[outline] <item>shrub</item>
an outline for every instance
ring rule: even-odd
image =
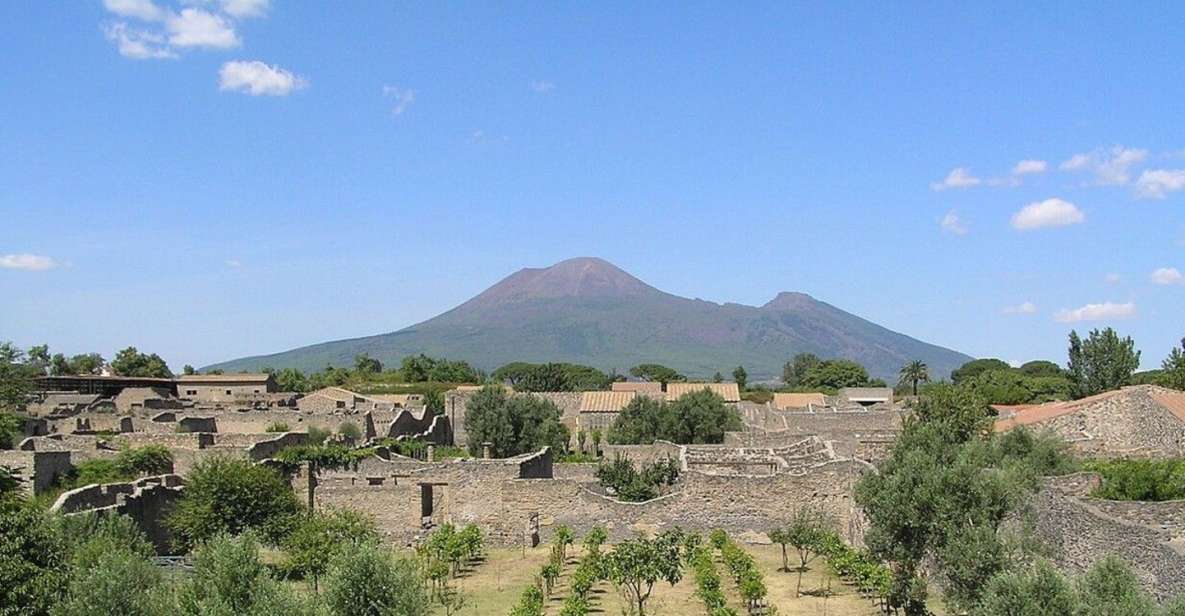
[[[264,430],[269,433],[285,433],[289,431],[289,425],[284,422],[279,421],[269,424]]]
[[[303,600],[271,576],[259,558],[258,543],[249,535],[233,538],[226,535],[219,535],[198,546],[193,555],[194,568],[192,576],[185,577],[165,603],[169,607],[161,613],[195,616],[227,615],[264,616],[279,614],[287,616],[310,616],[321,613],[313,602]]]
[[[639,473],[632,462],[620,454],[613,462],[601,464],[595,473],[603,488],[611,488],[619,499],[630,502],[642,502],[659,496],[665,488],[671,485],[677,480],[679,473],[679,463],[668,457],[644,467]]]
[[[648,397],[636,397],[623,409],[609,429],[608,442],[620,444],[648,444],[661,439],[681,444],[722,443],[725,431],[741,430],[742,424],[736,410],[726,405],[721,397],[707,390],[685,394],[673,402],[658,401]]]
[[[169,473],[173,472],[173,456],[169,449],[163,445],[149,444],[137,448],[133,447],[121,450],[117,455],[115,460],[116,468],[124,475],[131,478]]]
[[[529,585],[522,593],[519,600],[509,613],[509,616],[542,616],[543,612],[544,600],[543,591],[536,585]]]
[[[65,574],[64,552],[61,537],[44,512],[30,502],[9,497],[0,499],[0,613],[45,614],[54,600]],[[23,606],[24,612],[8,612],[9,606]]]
[[[287,571],[299,577],[312,578],[316,587],[316,580],[325,573],[331,560],[342,550],[351,550],[364,543],[378,542],[380,537],[373,518],[354,510],[330,508],[301,518],[290,535],[284,539],[282,546],[287,558],[285,564]]]
[[[508,395],[504,388],[496,386],[487,386],[481,390],[468,402],[465,417],[465,426],[468,436],[470,453],[475,456],[481,454],[483,441],[492,443],[492,454],[496,457],[507,457],[535,451],[545,446],[549,447],[556,455],[566,451],[569,435],[568,428],[562,424],[560,411],[552,401],[525,395]]]
[[[163,578],[159,569],[143,555],[128,549],[117,547],[113,549],[108,546],[101,551],[86,550],[93,553],[94,559],[85,566],[73,566],[64,596],[53,610],[54,616],[89,616],[97,614],[117,614],[127,616],[151,616],[159,613],[153,595],[161,586]]]
[[[1185,459],[1168,459],[1166,460],[1099,460],[1086,463],[1086,467],[1100,474],[1104,480],[1093,496],[1099,498],[1114,500],[1145,501],[1159,501],[1185,499]]]
[[[322,445],[331,434],[327,429],[317,426],[310,426],[308,429],[308,443],[312,445]]]

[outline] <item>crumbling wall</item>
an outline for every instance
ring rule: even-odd
[[[67,451],[0,450],[0,465],[8,466],[17,470],[17,474],[23,481],[24,490],[33,494],[40,494],[50,489],[58,478],[67,474],[72,470],[71,453]]]

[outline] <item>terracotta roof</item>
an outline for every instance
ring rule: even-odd
[[[736,383],[667,383],[667,398],[670,400],[675,400],[688,393],[697,392],[706,389],[715,393],[723,398],[725,402],[740,402],[740,394],[739,389]]]
[[[579,412],[619,412],[635,398],[637,392],[627,391],[587,391],[582,393]]]
[[[613,382],[611,387],[613,392],[640,392],[659,393],[663,392],[662,383],[658,382],[638,381],[623,381],[621,382]]]
[[[271,375],[260,373],[255,374],[231,374],[209,375],[205,374],[183,375],[176,378],[177,382],[182,383],[211,383],[234,382],[264,382],[271,378]]]
[[[773,404],[776,409],[783,410],[793,408],[805,408],[809,406],[824,406],[826,403],[825,395],[821,393],[775,393],[773,399]]]

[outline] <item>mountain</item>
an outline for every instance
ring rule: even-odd
[[[585,364],[622,373],[638,363],[662,363],[694,377],[706,378],[718,371],[728,375],[735,366],[744,365],[753,381],[780,377],[782,365],[797,352],[811,352],[823,358],[841,357],[858,361],[874,376],[894,382],[901,365],[916,358],[928,363],[932,375],[946,375],[971,357],[897,333],[801,293],[783,292],[761,307],[684,298],[660,291],[601,258],[575,258],[544,268],[528,268],[520,270],[462,304],[434,318],[391,333],[306,346],[281,353],[238,359],[207,367],[233,371],[291,367],[313,372],[328,365],[349,366],[357,354],[365,353],[388,364],[396,364],[403,356],[419,354],[465,360],[487,371],[512,361],[561,361]]]

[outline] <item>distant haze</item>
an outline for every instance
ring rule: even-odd
[[[662,363],[696,378],[708,378],[718,371],[726,375],[738,364],[745,367],[753,381],[780,377],[782,365],[796,353],[809,352],[824,358],[848,358],[863,364],[872,376],[894,381],[901,365],[916,358],[927,363],[935,376],[944,375],[971,358],[961,353],[927,343],[887,329],[801,293],[783,292],[761,307],[717,303],[680,297],[658,290],[608,262],[597,258],[574,258],[546,268],[523,268],[457,307],[434,318],[392,333],[322,343],[273,354],[233,360],[207,367],[233,371],[291,367],[309,371],[351,365],[355,356],[364,352],[390,365],[413,353],[464,360],[487,371],[512,361],[580,363],[621,373],[640,363]]]

